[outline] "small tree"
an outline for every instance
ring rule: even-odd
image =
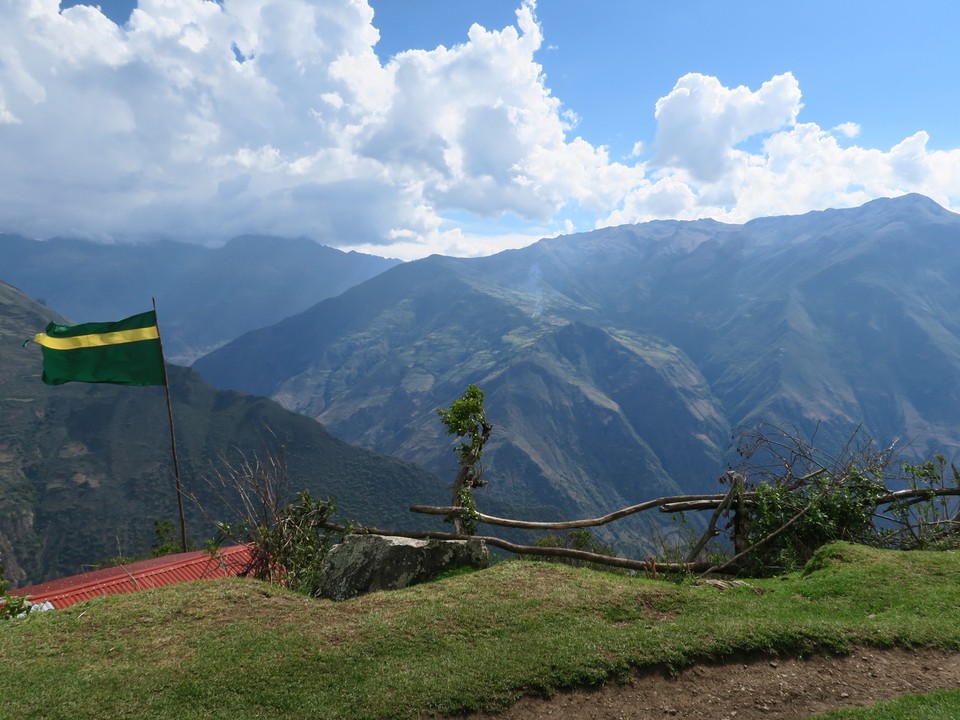
[[[484,485],[480,461],[484,445],[489,437],[492,427],[486,420],[484,406],[484,393],[477,385],[471,384],[460,398],[454,401],[448,410],[438,409],[437,412],[447,429],[447,433],[464,439],[456,449],[460,468],[454,482],[452,497],[452,505],[466,509],[465,513],[450,516],[456,534],[474,534],[476,530],[476,512],[471,489]]]

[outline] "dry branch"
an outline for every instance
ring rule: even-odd
[[[815,503],[811,502],[789,520],[776,530],[752,545],[737,554],[732,558],[724,563],[712,566],[707,570],[702,573],[701,577],[723,570],[735,564],[736,561],[765,544],[797,522],[802,517],[813,507]]]
[[[327,524],[325,528],[337,533],[348,532],[355,534],[407,537],[417,539],[460,540],[481,540],[491,546],[500,548],[514,554],[547,557],[560,557],[637,571],[672,572],[703,572],[710,567],[710,563],[667,563],[635,560],[598,554],[586,551],[553,547],[541,547],[516,544],[493,536],[478,536],[459,535],[452,533],[413,531],[395,531],[372,528],[354,527],[349,529],[335,524]]]
[[[960,496],[960,488],[941,488],[937,489],[914,489],[895,491],[879,497],[876,501],[876,506],[890,504],[906,500],[915,500],[922,501],[936,497],[953,496]]]
[[[477,513],[478,521],[493,525],[523,529],[561,530],[600,526],[648,509],[678,503],[702,501],[714,501],[714,504],[707,507],[713,508],[723,501],[724,495],[688,495],[686,496],[673,496],[659,498],[621,509],[601,517],[571,521],[527,521],[508,519]],[[409,508],[410,512],[438,515],[460,514],[465,512],[464,508],[453,506],[430,506],[416,505]]]
[[[733,482],[726,496],[712,515],[707,528],[699,540],[690,551],[685,559],[687,563],[692,563],[705,545],[718,533],[716,530],[716,524],[724,510],[729,508],[735,496],[741,488],[740,482]]]
[[[941,488],[939,489],[909,489],[889,492],[876,498],[873,503],[877,506],[886,505],[907,500],[923,501],[937,497],[954,496],[960,496],[960,488]],[[661,505],[658,509],[662,512],[677,512],[710,510],[719,507],[726,495],[715,495],[711,496],[702,496],[696,499],[684,500],[679,500]],[[741,496],[746,504],[750,504],[755,496],[755,493],[745,492]]]

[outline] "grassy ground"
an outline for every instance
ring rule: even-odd
[[[869,709],[847,710],[833,712],[817,716],[816,720],[956,720],[960,715],[960,691],[941,691],[919,696],[912,696],[880,704]]]
[[[854,645],[960,647],[960,553],[895,553],[842,544],[823,548],[806,572],[726,590],[525,561],[505,562],[490,569],[390,593],[378,593],[342,603],[314,600],[254,581],[240,579],[183,584],[131,595],[103,598],[68,609],[0,624],[0,718],[255,718],[260,717],[401,718],[501,707],[523,693],[551,693],[562,688],[618,681],[640,666],[663,665],[679,668],[695,660],[756,652],[785,654],[842,653]],[[903,717],[947,717],[906,713]],[[956,709],[957,696],[945,695]]]

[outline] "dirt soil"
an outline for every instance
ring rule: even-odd
[[[631,684],[607,686],[599,689],[558,694],[549,699],[524,698],[502,713],[494,716],[479,714],[469,716],[470,720],[599,720],[684,718],[717,720],[798,719],[835,709],[866,706],[907,694],[922,693],[938,689],[960,688],[960,654],[929,651],[859,649],[849,656],[840,658],[818,656],[805,659],[765,658],[719,664],[696,665],[672,676],[666,673],[638,673]]]

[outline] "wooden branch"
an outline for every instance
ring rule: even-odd
[[[733,482],[724,499],[717,508],[713,514],[709,522],[706,530],[697,543],[690,551],[685,559],[686,563],[692,563],[705,545],[717,534],[716,528],[716,524],[723,511],[729,507],[739,488],[739,483]]]
[[[811,502],[783,525],[767,536],[737,554],[731,559],[720,565],[714,566],[702,573],[701,577],[723,570],[732,565],[738,560],[769,541],[794,524],[814,506],[815,502]]]
[[[744,480],[742,475],[738,475],[735,483],[740,491],[736,497],[736,507],[733,524],[734,524],[733,540],[734,546],[734,555],[743,550],[746,544],[746,526],[747,522],[746,509],[746,503],[744,499]]]
[[[693,559],[715,532],[715,525],[723,511],[736,499],[738,516],[742,516],[746,506],[752,503],[756,493],[742,492],[742,485],[736,483],[726,494],[668,496],[630,506],[600,517],[571,521],[526,521],[503,518],[477,513],[477,521],[491,525],[534,530],[564,530],[600,526],[655,507],[662,512],[679,512],[691,510],[715,510],[705,533],[683,563],[660,563],[611,557],[579,550],[518,545],[492,536],[474,536],[490,545],[516,554],[562,557],[635,570],[674,572],[680,571],[701,572],[704,576],[736,565],[738,560],[765,544],[795,523],[814,506],[812,502],[774,532],[745,549],[740,550],[740,543],[735,543],[737,551],[733,558],[719,566],[693,562]],[[875,507],[907,500],[919,501],[944,496],[960,496],[960,488],[904,490],[890,492],[877,498],[874,502]],[[371,528],[353,531],[359,533],[419,538],[464,539],[472,537],[455,533],[383,531]],[[454,506],[432,506],[416,505],[409,508],[410,512],[458,517],[466,512],[465,508]],[[816,470],[800,479],[807,482],[825,471]],[[330,528],[338,531],[343,529],[331,524]]]
[[[726,495],[718,495],[716,496],[711,496],[705,499],[686,501],[673,502],[660,506],[658,511],[668,513],[692,511],[704,511],[718,508],[723,501]],[[740,496],[745,503],[750,503],[755,495],[754,493],[742,493]]]
[[[937,497],[952,496],[960,496],[960,488],[942,488],[940,489],[914,489],[891,492],[885,495],[879,497],[876,501],[876,505],[890,504],[904,500],[914,499],[920,501]]]
[[[730,492],[724,494],[673,496],[663,497],[627,507],[601,517],[571,521],[527,521],[502,518],[477,512],[477,521],[492,525],[522,529],[561,530],[600,526],[633,514],[654,508],[666,513],[693,511],[715,510],[721,507]],[[894,491],[878,497],[874,503],[878,506],[908,500],[920,501],[945,496],[960,496],[960,488],[944,488],[935,490],[927,489]],[[424,514],[460,516],[466,510],[458,506],[436,506],[414,505],[408,511]],[[738,508],[742,511],[744,507],[752,504],[756,494],[752,492],[741,492],[738,498]],[[820,473],[816,472],[804,477],[808,478]]]
[[[474,536],[446,533],[415,531],[396,531],[374,528],[352,527],[350,533],[360,535],[373,535],[406,537],[416,539],[462,540],[480,540],[491,546],[497,547],[515,554],[548,557],[561,557],[631,570],[652,572],[702,572],[709,567],[710,563],[666,563],[636,560],[598,554],[586,551],[563,548],[520,545],[492,536]],[[324,527],[335,532],[347,532],[347,527],[327,523]]]
[[[546,521],[525,521],[502,518],[478,513],[478,520],[487,524],[524,529],[564,530],[604,525],[627,516],[652,508],[674,503],[703,500],[715,500],[715,504],[709,507],[716,507],[716,503],[721,503],[725,495],[697,495],[664,497],[631,506],[597,518],[569,521],[550,522]],[[417,505],[409,508],[410,512],[439,515],[446,515],[462,513],[464,508],[428,506]]]
[[[811,480],[827,472],[827,468],[821,468],[811,472],[797,479],[788,486],[788,489],[793,490],[798,489],[806,484]]]

